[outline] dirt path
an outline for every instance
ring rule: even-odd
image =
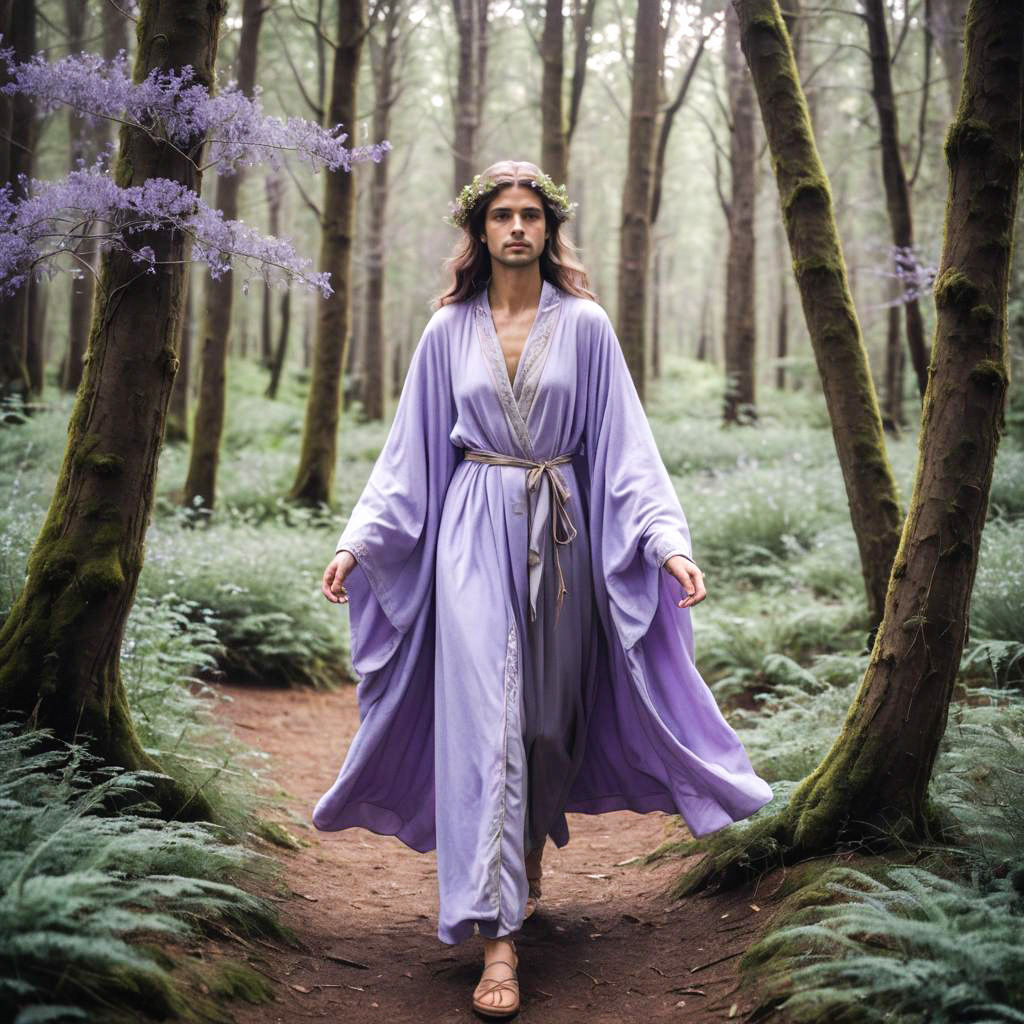
[[[657,847],[669,833],[671,818],[661,813],[616,812],[602,815],[569,815],[571,842],[560,851],[549,841],[545,854],[544,898],[519,939],[522,1022],[610,1024],[656,1021],[700,1022],[743,1019],[750,1007],[737,993],[736,961],[767,922],[766,900],[752,889],[716,897],[670,902],[664,892],[682,868],[678,859],[643,868],[627,862]],[[325,834],[281,816],[280,823],[311,844],[296,852],[282,852],[287,883],[295,894],[280,904],[283,920],[303,938],[305,951],[269,953],[252,963],[278,982],[277,1001],[263,1006],[231,1005],[239,1024],[287,1024],[299,1020],[437,1022],[478,1020],[470,1006],[470,994],[479,979],[483,945],[479,937],[451,947],[436,938],[437,889],[434,854],[417,854],[397,840],[356,828]],[[288,793],[288,808],[307,824],[315,801],[332,782],[359,722],[354,687],[335,694],[223,686],[235,699],[221,713],[247,742],[271,754],[274,780]]]

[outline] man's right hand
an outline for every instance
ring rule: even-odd
[[[342,550],[337,553],[324,572],[322,583],[322,591],[325,597],[333,603],[348,603],[348,594],[343,582],[358,562],[349,550]]]

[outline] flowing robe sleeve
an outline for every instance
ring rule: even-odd
[[[591,551],[595,596],[609,646],[608,657],[600,661],[583,764],[566,809],[594,813],[623,808],[642,812],[655,809],[680,813],[694,836],[701,836],[748,816],[772,799],[771,787],[754,772],[745,750],[695,667],[691,612],[676,605],[682,591],[677,581],[661,566],[673,552],[691,556],[689,529],[610,321],[600,306],[588,303],[580,321],[581,341],[589,347],[584,446]]]
[[[352,663],[360,679],[357,689],[361,724],[335,783],[319,800],[312,815],[315,827],[326,832],[358,825],[382,834],[393,834],[414,849],[425,852],[435,847],[433,747],[434,579],[437,539],[445,495],[462,451],[449,440],[456,419],[447,331],[450,306],[435,312],[414,351],[389,434],[335,548],[352,552],[357,562],[347,578]]]
[[[627,650],[648,631],[658,599],[658,584],[663,564],[675,553],[693,560],[690,531],[678,497],[662,460],[619,343],[605,311],[595,304],[587,317],[591,359],[586,420],[586,456],[590,481],[591,544],[599,552],[612,615]]]

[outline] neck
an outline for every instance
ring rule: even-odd
[[[512,313],[538,307],[542,288],[542,279],[538,260],[525,267],[509,267],[492,260],[492,275],[488,290],[488,301],[492,308],[501,308]]]

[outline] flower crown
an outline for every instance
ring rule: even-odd
[[[500,186],[513,183],[500,183],[476,174],[471,182],[463,187],[454,201],[450,205],[450,215],[444,219],[453,226],[464,227],[468,224],[471,214],[481,198]],[[546,174],[542,172],[525,184],[543,194],[550,204],[560,222],[569,219],[574,215],[576,204],[570,202],[565,184],[558,185]]]

